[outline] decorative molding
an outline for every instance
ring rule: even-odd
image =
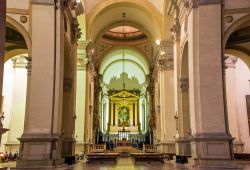
[[[24,9],[12,8],[7,8],[6,11],[8,13],[16,14],[25,15],[29,15],[29,10],[28,9]]]
[[[88,45],[90,42],[88,41],[82,41],[80,40],[77,42],[78,46],[77,48],[81,50],[86,50]]]
[[[229,9],[225,9],[224,12],[225,15],[234,14],[246,13],[250,13],[250,7],[248,8],[241,8]]]
[[[142,51],[150,58],[151,58],[153,52],[151,43],[148,43],[147,41],[147,43],[136,46]]]
[[[201,5],[207,5],[218,4],[222,4],[223,2],[223,0],[191,0],[192,6],[193,7],[197,7]]]
[[[54,5],[54,1],[52,0],[32,0],[31,3],[32,4],[38,4],[51,6]]]
[[[232,23],[234,19],[233,16],[229,15],[225,17],[225,21],[228,23]]]

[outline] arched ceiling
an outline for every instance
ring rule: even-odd
[[[149,73],[148,63],[147,62],[142,55],[141,55],[137,52],[133,50],[128,48],[124,50],[125,55],[123,59],[123,50],[122,48],[114,50],[105,56],[101,63],[100,70],[100,74],[104,75],[103,76],[103,81],[106,85],[110,84],[111,81],[119,86],[123,83],[121,78],[123,71],[126,73],[127,77],[127,81],[128,81],[132,82],[130,84],[134,82],[134,88],[142,87],[142,86],[146,81],[146,77]],[[124,62],[124,68],[123,65],[123,60]]]
[[[142,31],[153,41],[156,39],[161,39],[162,35],[163,27],[162,22],[163,24],[163,16],[161,12],[152,4],[148,1],[144,1],[138,0],[137,1],[131,0],[107,0],[105,1],[101,1],[95,5],[91,11],[87,15],[87,39],[94,41],[98,38],[103,34],[115,26],[118,26],[122,24],[122,13],[126,12],[126,16],[125,20],[127,26],[134,26]],[[154,29],[151,27],[154,26]],[[84,7],[87,8],[87,6]]]

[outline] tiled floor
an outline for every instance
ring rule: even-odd
[[[109,163],[101,163],[95,162],[97,163],[91,163],[87,164],[82,161],[80,161],[70,168],[72,170],[192,170],[192,169],[191,165],[187,164],[175,164],[174,161],[166,161],[163,165],[163,163],[154,162],[150,163],[145,162],[145,163],[142,162],[134,163],[131,158],[119,158],[117,164]],[[250,170],[250,161],[247,161],[243,162],[238,162],[241,167],[245,170]],[[15,162],[11,162],[7,163],[4,163],[0,164],[0,169],[3,167],[13,167],[15,166]]]

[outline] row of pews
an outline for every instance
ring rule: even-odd
[[[93,146],[90,153],[88,154],[87,155],[87,163],[94,162],[101,162],[99,163],[108,162],[112,162],[117,163],[118,158],[120,154],[120,153],[111,152],[106,150],[106,144],[101,144],[99,145],[93,145]],[[136,162],[160,162],[164,163],[164,156],[162,153],[158,153],[154,145],[151,145],[143,144],[143,150],[142,152],[134,153],[130,153],[136,164]]]

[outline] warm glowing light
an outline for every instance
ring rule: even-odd
[[[155,41],[157,45],[160,45],[160,40],[159,39]]]

